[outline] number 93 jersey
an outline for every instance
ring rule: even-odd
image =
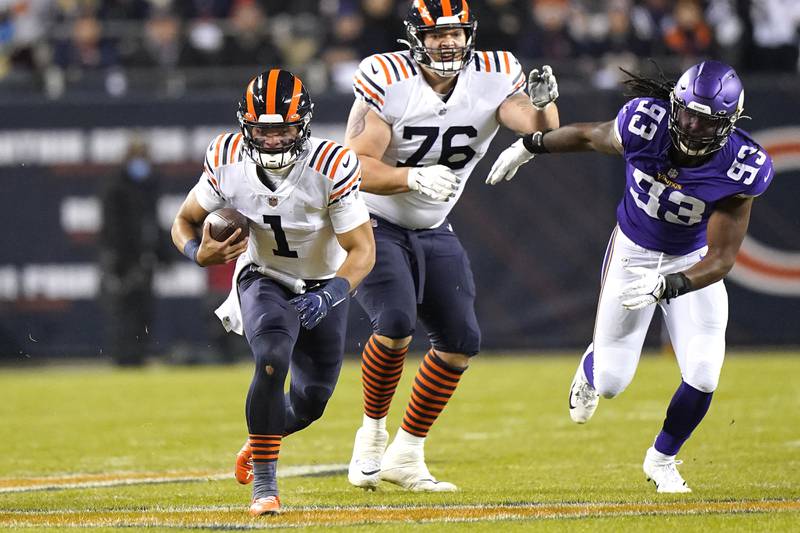
[[[653,98],[637,98],[628,102],[617,114],[614,132],[623,149],[623,155],[626,162],[626,186],[624,196],[617,209],[617,219],[622,232],[639,246],[671,255],[684,255],[701,248],[707,244],[706,233],[707,222],[717,203],[728,196],[756,197],[765,191],[773,177],[772,161],[763,148],[744,131],[734,127],[727,143],[711,155],[707,162],[697,167],[679,167],[671,163],[669,156],[672,140],[669,130],[669,102]]]
[[[368,221],[369,214],[358,189],[361,181],[361,168],[356,154],[334,142],[311,137],[306,150],[298,158],[293,167],[275,191],[270,190],[258,177],[255,163],[242,153],[242,134],[224,134],[217,137],[208,148],[203,175],[193,189],[200,206],[210,212],[223,207],[233,207],[250,220],[250,240],[248,248],[238,262],[238,270],[249,263],[271,267],[301,279],[327,279],[333,277],[347,254],[339,245],[335,235],[347,232]]]
[[[476,52],[460,73],[451,94],[445,101],[437,95],[421,75],[420,68],[405,51],[370,56],[362,61],[352,81],[356,98],[363,100],[382,119],[391,126],[392,136],[382,161],[390,166],[424,167],[440,164],[448,167],[462,179],[454,200],[439,202],[414,191],[392,195],[364,194],[370,212],[400,226],[411,229],[435,228],[441,224],[462,193],[470,173],[486,151],[499,126],[496,117],[497,108],[509,97],[524,91],[525,79],[521,66],[511,53],[502,51]]]

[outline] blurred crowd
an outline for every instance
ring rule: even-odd
[[[358,60],[372,53],[399,49],[396,39],[404,35],[403,20],[408,1],[385,0],[0,0],[0,92],[5,88],[36,89],[54,98],[72,89],[101,88],[113,96],[141,89],[156,89],[177,97],[189,87],[239,85],[255,71],[268,65],[280,65],[302,73],[313,89],[349,90],[350,78]],[[570,67],[558,69],[559,79],[591,79],[599,87],[616,84],[619,65],[635,68],[645,58],[656,58],[676,71],[702,57],[713,56],[732,63],[741,70],[797,73],[800,0],[472,0],[470,4],[478,19],[477,48],[513,50],[527,66],[544,62]]]

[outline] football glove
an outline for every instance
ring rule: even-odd
[[[630,310],[641,309],[662,300],[669,300],[693,290],[689,279],[682,273],[677,273],[666,275],[659,274],[656,270],[642,267],[625,267],[630,273],[636,275],[637,279],[623,286],[620,292],[620,297],[623,307]]]
[[[437,201],[447,201],[455,196],[461,179],[456,175],[447,167],[443,165],[434,165],[427,167],[413,167],[409,169],[407,182],[409,190],[416,191]]]
[[[517,172],[518,168],[535,157],[535,154],[528,151],[523,144],[523,139],[519,139],[502,152],[493,165],[486,180],[486,184],[494,185],[503,180],[511,180]]]
[[[533,69],[529,74],[527,87],[530,100],[533,105],[538,109],[544,109],[548,104],[553,102],[558,98],[559,94],[557,80],[549,65],[544,65],[540,73],[539,69]]]
[[[312,329],[318,325],[327,315],[331,309],[346,299],[350,289],[350,284],[346,279],[339,277],[335,277],[328,282],[325,286],[318,290],[312,291],[294,298],[289,301],[295,308],[298,313],[301,324],[305,329]]]

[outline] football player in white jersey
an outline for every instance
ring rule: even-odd
[[[219,135],[208,147],[204,172],[180,208],[172,228],[173,242],[183,253],[202,266],[228,262],[238,257],[231,295],[217,312],[227,329],[246,336],[255,360],[255,371],[247,397],[245,413],[250,437],[237,457],[236,478],[241,483],[254,482],[250,515],[276,514],[280,509],[275,471],[282,437],[303,429],[320,417],[337,381],[342,362],[350,293],[374,265],[375,247],[367,209],[359,192],[362,171],[356,154],[335,142],[309,137],[313,103],[299,78],[287,71],[272,68],[251,80],[239,105],[240,133]],[[235,245],[239,230],[224,242],[213,241],[204,220],[209,212],[224,207],[233,207],[249,218],[249,238]],[[291,367],[290,390],[284,395],[284,382]]]
[[[362,354],[363,422],[356,434],[348,478],[353,485],[373,490],[382,479],[412,491],[456,491],[453,483],[435,480],[424,460],[424,443],[429,430],[449,400],[471,358],[479,352],[480,334],[474,309],[475,287],[467,255],[446,217],[462,193],[468,177],[501,125],[521,134],[558,126],[556,81],[549,67],[532,71],[525,95],[526,78],[514,55],[506,51],[475,52],[476,21],[465,0],[415,0],[405,20],[408,51],[372,55],[362,61],[354,77],[355,102],[349,116],[345,144],[360,156],[364,174],[362,186],[371,217],[377,246],[376,265],[355,296],[371,318],[373,333]],[[427,331],[431,346],[416,374],[410,400],[394,441],[387,447],[386,417],[402,371],[404,360],[418,317]]]

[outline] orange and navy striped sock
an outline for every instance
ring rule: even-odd
[[[446,363],[436,355],[432,348],[424,357],[415,377],[412,390],[411,398],[405,412],[401,426],[403,430],[415,436],[424,438],[435,421],[447,404],[458,384],[459,380],[465,369],[458,369],[451,366]]]
[[[254,472],[253,487],[253,497],[254,499],[278,495],[276,468],[282,437],[281,435],[271,435],[249,434],[249,443],[252,450],[253,468]]]
[[[374,419],[381,419],[387,416],[392,400],[402,373],[405,356],[408,350],[408,346],[398,349],[391,349],[378,342],[373,334],[366,344],[362,354],[362,382],[364,401],[364,411],[367,417]]]

